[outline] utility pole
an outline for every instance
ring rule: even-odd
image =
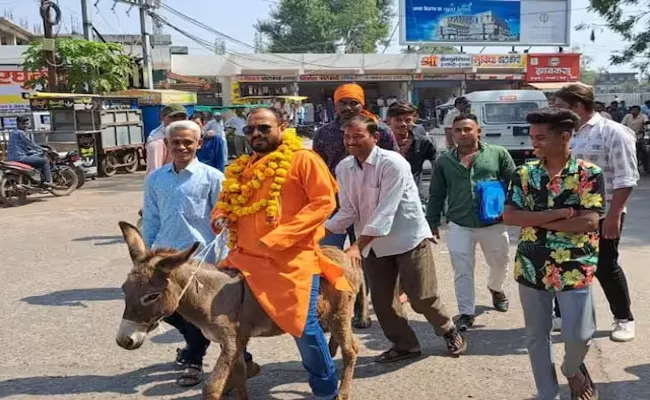
[[[152,7],[149,0],[114,0],[114,1],[130,5],[132,7],[139,7],[139,12],[141,29],[142,43],[142,54],[144,65],[144,77],[147,89],[154,89],[153,76],[153,65],[151,53],[151,38],[147,28],[147,10]]]
[[[153,69],[151,53],[151,39],[147,29],[147,7],[146,0],[139,0],[139,9],[143,51],[142,52],[144,64],[145,81],[148,89],[154,89],[153,76]]]
[[[48,91],[55,92],[58,86],[58,79],[56,69],[55,42],[53,34],[53,26],[57,24],[60,20],[60,10],[55,4],[48,0],[41,0],[40,5],[40,14],[43,20],[44,36],[43,48],[48,66]],[[58,14],[53,22],[51,13],[53,9]]]
[[[83,34],[85,39],[89,41],[93,41],[93,32],[92,27],[93,27],[90,15],[88,11],[88,7],[87,2],[89,0],[81,0],[81,5],[83,24]]]

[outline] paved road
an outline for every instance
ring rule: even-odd
[[[0,327],[0,398],[21,399],[200,399],[199,390],[182,390],[174,385],[175,373],[170,363],[180,342],[179,334],[171,330],[154,332],[141,349],[131,352],[120,349],[113,341],[123,308],[120,286],[130,268],[128,256],[116,223],[121,220],[135,221],[141,198],[142,174],[88,182],[84,188],[68,198],[44,197],[22,208],[0,209]],[[480,261],[477,280],[479,309],[477,328],[469,333],[469,354],[456,360],[446,357],[442,343],[422,319],[414,315],[412,325],[421,340],[424,356],[412,363],[387,366],[372,364],[371,359],[389,345],[375,323],[372,329],[357,332],[362,344],[354,389],[355,398],[368,400],[405,398],[443,400],[471,399],[492,400],[530,399],[534,393],[530,369],[524,345],[521,309],[515,293],[516,284],[509,278],[507,289],[512,295],[512,310],[504,314],[494,312],[489,306],[484,263]],[[596,380],[601,383],[602,400],[638,400],[650,398],[650,336],[648,332],[650,275],[647,270],[650,251],[648,229],[650,225],[650,181],[646,180],[634,194],[626,227],[622,259],[632,286],[639,337],[630,344],[614,344],[607,339],[610,317],[601,289],[596,285],[599,328],[588,362]],[[262,375],[249,381],[253,399],[309,399],[309,389],[293,342],[289,336],[253,340],[250,349],[263,367]],[[455,310],[452,273],[444,242],[435,251],[443,299]],[[219,350],[213,345],[206,360],[212,366]]]

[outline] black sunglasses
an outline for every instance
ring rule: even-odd
[[[244,126],[243,131],[243,133],[247,136],[249,136],[253,134],[256,130],[260,132],[260,133],[264,135],[268,135],[271,132],[272,126],[267,124],[262,124],[258,125],[248,125]]]

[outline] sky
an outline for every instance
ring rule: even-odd
[[[269,10],[276,4],[277,0],[162,0],[168,5],[244,43],[253,46],[255,31],[253,26],[257,21],[268,17]],[[622,49],[622,39],[615,34],[602,28],[603,21],[598,15],[587,10],[588,0],[571,0],[572,20],[571,45],[580,48],[582,53],[593,58],[593,68],[605,67],[611,72],[635,71],[631,66],[610,66],[609,57],[613,51]],[[103,34],[139,34],[139,19],[136,7],[127,15],[129,5],[118,3],[113,10],[114,0],[87,0],[92,21],[98,31]],[[39,0],[0,0],[0,11],[10,12],[16,22],[22,19],[29,21],[30,27],[40,23],[38,11]],[[61,32],[69,32],[73,24],[77,26],[77,30],[81,30],[81,0],[58,0],[62,11]],[[215,35],[162,10],[161,14],[179,27],[211,43],[217,39]],[[191,54],[205,54],[209,51],[200,45],[166,27],[165,32],[172,34],[174,44],[188,46]],[[597,25],[596,44],[589,41],[590,31],[578,31],[573,28],[580,22]],[[235,52],[252,52],[251,48],[226,40],[226,49]],[[401,48],[399,44],[399,33],[396,33],[386,53],[398,53]],[[492,47],[484,49],[483,53],[504,53],[509,51],[511,47]],[[478,53],[482,47],[467,47],[463,49],[469,53]],[[529,52],[550,52],[550,48],[534,47]],[[523,51],[525,47],[518,47],[517,51]]]

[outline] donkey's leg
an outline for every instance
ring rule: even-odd
[[[360,267],[361,279],[361,285],[360,289],[355,298],[356,307],[357,314],[354,320],[354,327],[360,329],[366,329],[372,326],[372,321],[369,312],[369,307],[368,284],[366,279],[366,275],[362,267]]]
[[[226,383],[231,373],[231,371],[237,362],[237,346],[236,339],[233,337],[228,339],[221,345],[221,352],[213,370],[209,377],[203,390],[203,396],[204,400],[220,400],[222,397]]]
[[[332,336],[341,346],[343,362],[343,368],[339,393],[339,399],[346,400],[351,398],[352,382],[358,354],[359,350],[359,344],[352,330],[351,317],[354,311],[354,300],[353,296],[344,294],[341,300],[337,315],[332,318]]]
[[[237,355],[236,362],[232,371],[230,378],[232,380],[233,386],[236,392],[236,400],[248,400],[249,396],[247,388],[247,367],[244,358],[244,352],[249,339],[247,338],[242,338],[238,340],[237,351]]]

